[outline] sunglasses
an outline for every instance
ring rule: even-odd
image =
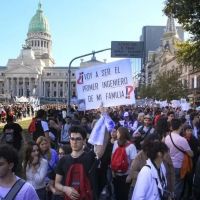
[[[73,137],[70,137],[70,140],[73,141],[81,141],[82,139],[82,137],[75,137],[77,138]]]

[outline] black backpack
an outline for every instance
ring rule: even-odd
[[[38,137],[43,136],[45,136],[41,121],[42,120],[36,120],[35,123],[35,130],[32,135],[33,136],[33,140],[36,141]]]
[[[141,150],[141,143],[150,132],[152,128],[152,126],[149,127],[146,133],[143,129],[144,129],[144,126],[142,126],[138,131],[141,135],[142,136],[133,138],[133,141],[135,145],[137,150]]]

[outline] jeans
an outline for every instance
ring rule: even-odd
[[[181,179],[180,176],[180,168],[175,168],[175,195],[177,200],[181,200],[181,196],[183,191],[184,183],[184,179]]]
[[[129,190],[128,199],[129,200],[133,199],[132,198],[133,193],[134,189],[134,186],[131,186]]]
[[[126,183],[126,179],[127,175],[120,176],[116,175],[117,176],[113,178],[114,189],[116,200],[128,200],[129,189],[130,187],[130,183]]]
[[[36,189],[36,192],[40,200],[46,200],[46,188],[42,188],[40,189]]]

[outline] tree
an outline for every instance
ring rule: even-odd
[[[184,30],[188,31],[192,35],[191,42],[186,42],[185,44],[178,46],[180,47],[177,53],[177,57],[179,62],[183,63],[185,65],[191,65],[195,68],[200,68],[200,65],[198,61],[200,56],[200,4],[199,0],[166,0],[165,5],[164,11],[167,16],[171,16],[179,21],[177,22],[179,23],[183,26]]]
[[[139,94],[137,95],[141,97],[139,98],[154,98],[154,90],[153,86],[149,85],[145,86],[147,85],[143,85],[141,86],[140,87],[138,92]]]
[[[200,41],[198,42],[194,42],[192,43],[188,41],[186,42],[177,44],[177,46],[178,50],[176,55],[178,63],[180,63],[186,66],[192,66],[194,70],[195,69],[200,69],[200,64],[199,60],[200,56]]]
[[[176,18],[181,25],[182,25],[184,29],[193,35],[193,39],[196,41],[199,41],[200,39],[200,4],[199,0],[166,0],[166,7],[165,5],[164,11],[167,16],[172,15],[172,17]]]
[[[168,100],[179,99],[187,96],[186,89],[183,85],[180,79],[180,73],[172,71],[168,71],[170,72],[165,72],[161,74],[159,74],[156,78],[154,86],[156,95],[155,95],[157,99],[162,100]]]
[[[139,96],[142,98],[151,98],[161,100],[168,100],[179,99],[187,96],[186,87],[185,89],[182,83],[180,79],[179,81],[180,75],[180,73],[171,71],[168,72],[164,72],[163,74],[159,74],[156,78],[155,82],[153,85],[143,86],[139,89]]]

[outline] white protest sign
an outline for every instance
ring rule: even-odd
[[[191,107],[190,108],[190,103],[186,103],[188,102],[184,103],[181,103],[181,107],[182,111],[188,111]]]
[[[80,69],[76,71],[76,81],[78,100],[82,99],[85,100],[86,110],[95,109],[99,108],[102,102],[104,107],[133,104],[135,103],[135,99],[132,75],[131,63],[129,59],[126,59],[114,62],[100,65],[91,66],[86,68]]]
[[[173,108],[177,108],[181,106],[180,101],[178,100],[172,100],[171,103]]]
[[[160,107],[163,108],[168,106],[167,100],[163,101],[160,101]]]

